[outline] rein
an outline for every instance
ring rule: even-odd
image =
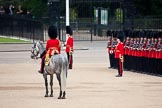
[[[34,47],[32,47],[33,49],[32,48],[32,53],[34,57],[33,58],[36,64],[37,62],[38,64],[37,59],[42,57],[39,56],[44,55],[44,51],[45,49],[42,43],[38,42],[36,43],[34,43]],[[40,55],[40,53],[41,53],[41,54]]]

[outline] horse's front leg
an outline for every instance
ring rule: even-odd
[[[45,97],[48,97],[48,85],[47,74],[42,75],[44,76],[45,83],[46,91]]]
[[[54,74],[50,75],[50,80],[51,92],[50,97],[53,97],[53,75]]]

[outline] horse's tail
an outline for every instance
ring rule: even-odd
[[[65,68],[64,72],[65,70],[66,72],[66,76],[67,78],[68,70],[69,66],[68,68],[69,65],[67,56],[68,55],[64,53],[63,55],[62,53],[64,62]]]
[[[61,72],[61,89],[62,91],[66,91],[66,82],[68,69],[67,65],[68,67],[66,58],[64,58],[62,63]]]

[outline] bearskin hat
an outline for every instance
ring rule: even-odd
[[[73,33],[73,32],[70,26],[66,26],[66,33],[71,35],[72,37]]]
[[[108,36],[112,36],[112,32],[109,30],[107,30],[106,35]]]
[[[123,42],[124,38],[125,37],[119,36],[116,38],[120,39],[121,42]]]
[[[57,28],[54,26],[50,26],[48,29],[48,34],[51,39],[56,39],[57,37]]]
[[[120,39],[121,42],[125,41],[124,40],[125,35],[124,31],[118,31],[117,38]]]

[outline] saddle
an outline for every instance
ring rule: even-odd
[[[58,54],[59,54],[59,52],[57,48],[53,47],[51,48],[49,48],[46,54],[45,60],[45,64],[46,66],[49,65],[51,57],[52,56]]]

